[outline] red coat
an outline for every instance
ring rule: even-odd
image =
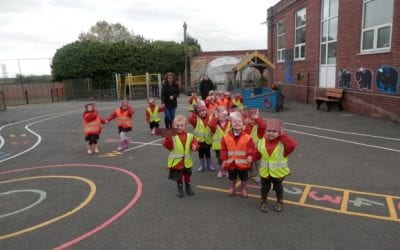
[[[267,130],[267,124],[265,120],[261,117],[258,117],[255,121],[255,122],[258,126],[257,131],[257,136],[260,138],[262,138],[265,134]],[[248,123],[245,127],[245,132],[249,134],[250,134],[254,126],[253,124]]]
[[[284,147],[284,157],[286,157],[290,155],[295,149],[297,147],[297,143],[293,138],[286,134],[282,134],[282,135],[271,141],[270,142],[267,138],[265,145],[266,145],[266,149],[269,155],[271,155],[273,152],[279,141],[282,142],[282,143]],[[261,156],[258,151],[257,151],[255,155],[254,161],[260,160],[261,158]]]

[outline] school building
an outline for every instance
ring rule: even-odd
[[[314,103],[315,97],[323,94],[326,88],[344,88],[343,106],[346,111],[389,119],[400,123],[400,85],[399,81],[400,63],[400,11],[400,1],[396,0],[283,0],[267,10],[268,32],[268,49],[267,53],[269,60],[275,64],[275,70],[271,73],[269,82],[278,83],[284,94],[287,98],[309,103]]]

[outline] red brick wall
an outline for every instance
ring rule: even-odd
[[[269,23],[268,44],[268,56],[275,64],[276,68],[273,74],[273,82],[280,84],[285,96],[290,99],[310,103],[314,102],[314,97],[319,90],[319,69],[321,0],[283,0],[268,10],[272,14],[268,16]],[[380,117],[400,122],[400,90],[394,95],[380,93],[376,86],[376,73],[380,66],[387,65],[397,69],[400,79],[400,15],[394,14],[393,19],[391,52],[383,53],[360,55],[363,1],[345,0],[339,0],[338,34],[337,47],[337,61],[336,70],[345,69],[351,73],[351,89],[345,89],[344,106],[347,111],[365,115]],[[293,83],[284,83],[284,63],[276,63],[276,25],[279,20],[285,19],[286,36],[285,45],[287,49],[294,49],[294,18],[295,12],[304,7],[307,9],[306,30],[306,60],[293,62]],[[371,91],[360,90],[355,79],[355,72],[361,67],[370,69],[373,73],[371,85]],[[296,74],[301,71],[305,72],[303,81],[296,81]],[[394,13],[400,13],[400,2],[395,0]]]

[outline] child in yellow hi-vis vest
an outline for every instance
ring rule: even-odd
[[[193,134],[186,131],[186,118],[182,115],[178,115],[174,118],[172,126],[177,130],[177,135],[169,136],[165,137],[163,141],[163,145],[166,149],[170,151],[168,158],[167,168],[169,169],[169,179],[177,182],[178,192],[178,197],[184,197],[183,188],[183,180],[185,183],[186,189],[186,193],[190,196],[195,195],[191,187],[191,180],[193,161],[190,152],[193,151],[197,151],[199,147],[198,141],[194,138]]]
[[[159,113],[164,111],[164,106],[162,105],[157,105],[154,99],[155,98],[149,98],[148,101],[148,105],[146,109],[146,120],[149,124],[151,132],[151,134],[155,135],[155,129],[158,128],[159,128],[160,118]]]
[[[294,150],[297,146],[297,142],[293,138],[288,135],[283,133],[283,124],[281,120],[277,119],[269,119],[267,122],[267,131],[264,137],[259,140],[257,147],[258,152],[255,156],[255,161],[261,158],[261,162],[259,170],[259,174],[261,178],[261,206],[260,208],[262,212],[268,212],[269,209],[267,201],[267,196],[272,184],[273,184],[273,189],[276,193],[277,202],[273,210],[280,213],[283,209],[283,193],[284,191],[282,183],[286,176],[290,175],[290,171],[287,158]]]
[[[212,119],[208,124],[210,128],[213,135],[213,140],[212,144],[211,149],[215,151],[215,154],[218,161],[218,165],[217,169],[218,169],[217,177],[220,178],[224,176],[225,174],[228,178],[228,172],[222,169],[222,160],[220,159],[221,141],[224,136],[231,130],[231,126],[229,117],[228,113],[225,108],[221,106],[217,106],[215,109],[213,118]]]
[[[213,139],[211,131],[208,124],[211,120],[211,115],[207,109],[203,100],[195,106],[195,112],[188,118],[188,122],[193,126],[194,130],[194,135],[196,139],[199,143],[199,148],[198,152],[200,164],[197,170],[198,172],[202,172],[206,170],[211,171],[216,171],[211,161],[211,147]]]

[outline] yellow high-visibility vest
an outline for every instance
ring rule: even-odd
[[[150,116],[149,121],[152,122],[160,122],[159,109],[160,108],[156,105],[154,109],[154,112],[152,112],[150,107],[147,108],[147,110]]]
[[[278,141],[278,143],[270,157],[265,146],[266,141],[264,137],[258,143],[257,148],[261,156],[261,162],[259,170],[259,175],[264,178],[271,176],[275,178],[281,178],[286,176],[290,174],[290,170],[288,166],[288,158],[284,156],[284,147],[282,143]]]
[[[246,107],[239,101],[241,100],[232,99],[232,104],[236,106],[240,111],[244,109]]]
[[[176,135],[172,137],[173,141],[173,148],[170,152],[168,158],[167,167],[171,169],[175,167],[183,158],[184,160],[184,167],[187,168],[191,168],[193,165],[193,161],[190,152],[191,141],[193,140],[193,134],[189,133],[187,133],[187,137],[186,142],[184,147],[180,139],[179,135]]]
[[[224,131],[218,124],[216,130],[213,136],[213,141],[211,149],[214,150],[221,150],[221,141],[225,134],[231,130],[231,125],[229,122],[228,124],[225,131]]]
[[[197,117],[196,127],[195,127],[194,131],[194,135],[197,141],[200,142],[205,142],[208,144],[212,144],[213,139],[212,137],[211,130],[208,126],[206,127],[203,121],[200,117]],[[211,117],[208,118],[211,119]]]

